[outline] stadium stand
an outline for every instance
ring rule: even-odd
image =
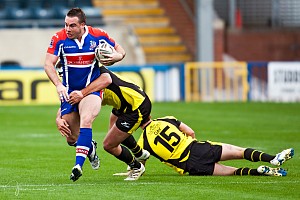
[[[81,1],[77,0],[17,0],[0,0],[0,28],[38,28],[59,27],[63,27],[63,20],[67,11],[72,7],[81,7],[85,12],[87,16],[88,24],[95,26],[100,26],[104,25],[102,18],[101,10],[98,8],[93,6],[90,0]]]
[[[93,6],[102,8],[103,20],[109,22],[115,20],[121,20],[129,27],[131,27],[133,32],[136,36],[145,54],[146,62],[151,64],[158,63],[179,63],[189,61],[191,61],[192,57],[177,32],[170,23],[169,17],[165,15],[165,10],[160,5],[159,0],[93,0]]]

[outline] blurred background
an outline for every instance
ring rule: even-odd
[[[300,101],[300,1],[295,0],[161,0],[32,0],[0,0],[0,105],[33,104],[58,104],[55,89],[42,70],[46,52],[53,34],[64,27],[64,18],[68,10],[73,7],[81,7],[87,15],[87,24],[104,29],[119,43],[125,48],[127,54],[124,60],[109,69],[131,78],[145,90],[153,101],[259,101],[296,102]]]

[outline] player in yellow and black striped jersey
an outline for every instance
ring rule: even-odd
[[[132,133],[148,120],[151,110],[152,105],[150,100],[146,93],[138,86],[125,78],[117,75],[103,66],[99,68],[101,73],[100,77],[91,83],[81,91],[74,91],[70,94],[69,103],[74,104],[79,102],[85,96],[93,92],[103,90],[102,105],[111,105],[113,108],[110,118],[110,128],[103,142],[103,146],[105,150],[113,155],[120,160],[124,162],[136,171],[141,170],[139,176],[133,176],[138,178],[145,170],[143,165],[133,157],[128,149],[120,145],[121,143],[132,150],[133,154],[137,157],[144,151],[137,145],[133,137],[129,137]]]
[[[294,155],[294,150],[291,148],[283,151],[275,156],[271,155],[249,148],[243,148],[228,144],[205,141],[196,141],[194,131],[188,126],[174,117],[172,116],[165,117],[152,120],[149,117],[149,121],[141,126],[144,130],[137,143],[143,148],[150,152],[150,154],[159,159],[159,160],[172,167],[181,174],[187,173],[190,175],[258,175],[285,176],[287,173],[283,168],[273,168],[266,166],[261,166],[256,169],[245,168],[239,168],[223,165],[218,162],[221,161],[236,159],[245,159],[254,162],[261,161],[270,163],[279,166]],[[276,161],[280,161],[279,165]]]

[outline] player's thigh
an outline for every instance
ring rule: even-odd
[[[72,112],[67,114],[66,114],[62,116],[62,119],[65,119],[66,121],[69,125],[69,127],[71,131],[71,137],[75,139],[76,138],[78,137],[80,130],[79,132],[80,128],[80,120],[79,113],[77,112]]]
[[[118,118],[118,116],[117,116],[112,113],[110,115],[109,128],[110,130],[112,127],[116,122]]]
[[[101,103],[102,101],[100,97],[96,95],[92,94],[89,95],[83,98],[79,104],[79,111],[81,123],[81,125],[86,124],[92,123],[99,113],[101,108]]]

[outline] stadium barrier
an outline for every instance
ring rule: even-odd
[[[185,99],[187,102],[194,101],[247,101],[248,86],[247,79],[247,66],[246,62],[189,62],[185,64]]]
[[[250,89],[249,91],[248,98],[249,101],[261,101],[284,102],[300,102],[300,62],[248,62],[248,81]]]
[[[267,76],[268,72],[268,62],[249,62],[248,64],[247,62],[248,74],[248,82],[249,86],[248,99],[250,101],[267,101],[268,99],[268,80]]]
[[[5,105],[45,105],[58,104],[60,103],[55,88],[48,78],[46,74],[42,68],[23,68],[19,66],[15,66],[11,67],[3,67],[0,73],[0,106]],[[183,70],[183,65],[179,64],[180,65],[164,65],[130,66],[113,66],[107,67],[112,71],[122,76],[140,86],[148,95],[153,102],[158,101],[175,101],[184,100],[181,92],[184,82],[181,71]]]
[[[109,69],[118,74],[123,76],[139,85],[148,95],[153,102],[168,101],[185,101],[189,102],[194,101],[270,101],[279,102],[300,102],[300,62],[252,62],[248,63],[242,62],[218,62],[204,63],[190,62],[185,64],[132,66],[110,66]],[[55,88],[46,75],[42,68],[23,68],[20,66],[6,67],[0,67],[0,106],[5,105],[24,105],[59,104]]]

